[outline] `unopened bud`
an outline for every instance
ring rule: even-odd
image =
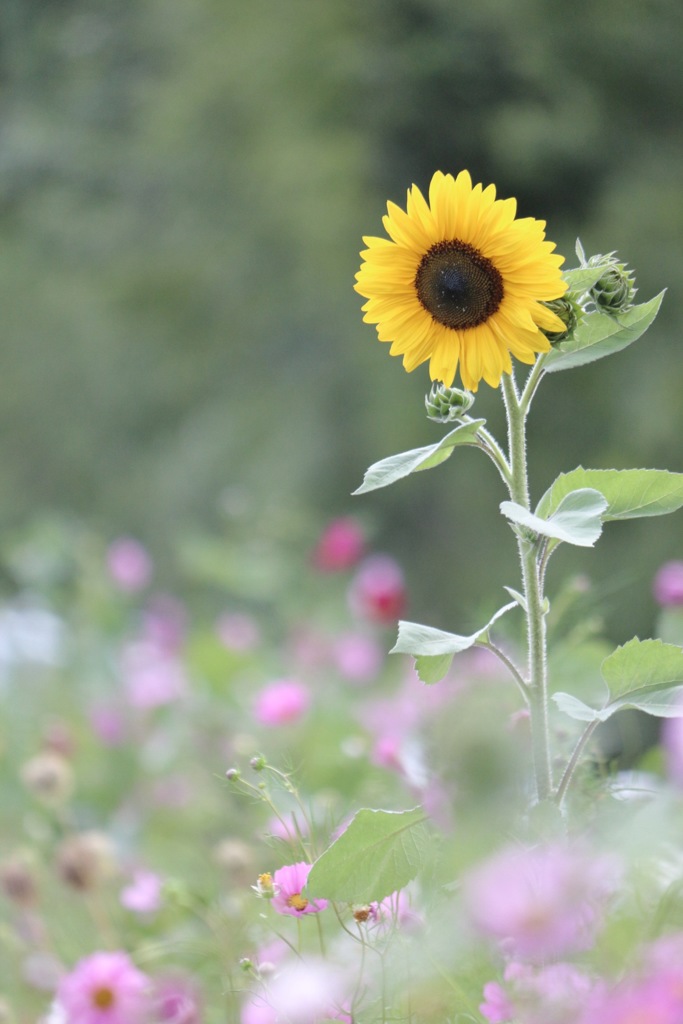
[[[544,303],[565,325],[565,330],[555,332],[542,330],[552,345],[562,341],[573,333],[581,318],[583,312],[577,301],[568,294],[560,298]]]
[[[430,392],[425,398],[425,404],[428,418],[434,421],[443,423],[456,422],[464,416],[474,403],[474,395],[470,392],[451,387],[447,387],[440,382],[433,382]]]
[[[238,768],[232,768],[228,769],[225,773],[226,779],[231,782],[235,781],[239,781],[241,774]]]
[[[592,288],[589,294],[598,309],[611,314],[622,312],[631,307],[636,291],[633,272],[626,264],[618,262],[615,252],[604,255],[591,256],[587,263],[587,267],[605,267],[602,275]]]
[[[45,751],[32,758],[23,765],[21,771],[21,778],[27,789],[41,802],[51,806],[60,805],[69,800],[74,788],[74,775],[70,764],[62,755],[52,751]]]
[[[37,885],[35,875],[27,857],[20,855],[16,855],[0,864],[0,887],[7,899],[19,906],[28,907],[35,905],[37,901]],[[0,1015],[0,1024],[3,1019]]]
[[[92,831],[70,836],[61,843],[57,852],[57,872],[64,883],[79,891],[92,891],[115,874],[118,866],[114,846],[108,837],[102,833]]]
[[[267,761],[264,755],[260,754],[251,758],[250,763],[249,761],[250,766],[254,771],[259,772],[263,770],[267,767]]]

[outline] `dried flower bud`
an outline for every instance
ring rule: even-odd
[[[93,831],[77,834],[69,837],[60,844],[57,853],[57,870],[62,881],[76,890],[85,892],[94,889],[115,874],[118,866],[114,847],[110,839],[102,833]]]
[[[369,918],[376,916],[376,910],[373,915],[373,907],[368,904],[360,906],[354,908],[353,913],[354,920],[359,923],[363,923],[367,922]]]
[[[633,272],[626,264],[618,262],[615,252],[604,255],[591,256],[587,262],[588,267],[604,267],[604,272],[590,291],[590,297],[599,309],[608,313],[613,314],[625,311],[632,305],[636,291]]]
[[[24,908],[34,906],[37,901],[38,894],[35,874],[29,860],[26,856],[18,854],[0,864],[0,887],[8,900]]]
[[[437,422],[446,423],[455,422],[461,419],[473,405],[475,399],[472,393],[452,387],[447,387],[440,382],[433,382],[429,395],[425,397],[425,404],[428,418]]]
[[[21,770],[21,778],[27,789],[40,801],[51,806],[60,805],[66,803],[72,794],[74,787],[74,775],[70,764],[62,755],[52,751],[45,751],[32,758],[24,764]]]

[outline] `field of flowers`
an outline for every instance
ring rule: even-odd
[[[683,733],[676,718],[667,721],[665,752],[649,750],[642,771],[609,774],[606,751],[586,768],[580,807],[585,829],[569,850],[560,823],[549,811],[524,819],[529,722],[497,659],[482,649],[465,652],[438,686],[426,687],[405,655],[386,656],[397,618],[409,607],[409,589],[395,558],[375,551],[359,520],[346,515],[328,524],[309,553],[205,538],[186,555],[188,600],[157,589],[152,559],[134,538],[120,538],[107,546],[72,523],[36,527],[6,550],[6,565],[17,592],[3,607],[0,632],[2,714],[0,868],[1,902],[0,1019],[8,1021],[270,1022],[339,1019],[489,1020],[573,1021],[587,998],[616,984],[618,1000],[648,1004],[644,1021],[679,1019],[652,1015],[652,999],[675,1001],[683,937],[683,867],[679,841],[683,801]],[[309,866],[361,806],[401,810],[421,805],[430,821],[427,856],[417,879],[381,901],[345,905],[301,896]],[[557,600],[555,669],[558,683],[579,670],[587,679],[609,649],[592,630],[590,583],[576,578]],[[665,634],[683,638],[683,565],[665,565],[654,583]],[[249,583],[242,595],[216,585],[237,558]],[[52,1006],[57,990],[74,1015]],[[294,596],[287,606],[275,599],[284,588]],[[627,964],[638,971],[629,981],[619,981]]]

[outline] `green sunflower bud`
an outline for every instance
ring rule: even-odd
[[[551,344],[562,341],[573,333],[582,316],[582,309],[579,303],[569,293],[563,297],[544,303],[565,325],[565,330],[556,332],[548,331],[543,331]]]
[[[474,395],[468,391],[446,386],[439,382],[433,382],[429,395],[425,397],[425,402],[428,418],[434,421],[442,423],[448,423],[457,421],[465,415],[474,403]]]
[[[589,293],[591,298],[598,309],[611,314],[622,312],[629,308],[632,304],[636,291],[633,272],[626,264],[618,262],[615,252],[604,255],[594,255],[588,261],[587,266],[592,267],[604,266],[604,272]]]

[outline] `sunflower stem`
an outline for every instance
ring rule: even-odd
[[[535,540],[529,537],[526,531],[516,528],[524,596],[526,605],[528,674],[527,685],[537,797],[539,801],[549,798],[553,788],[549,741],[547,662],[547,640],[542,575],[537,556]],[[512,374],[503,374],[502,387],[508,430],[509,460],[511,471],[510,495],[513,501],[530,510],[526,442],[526,420],[529,404],[519,394]]]

